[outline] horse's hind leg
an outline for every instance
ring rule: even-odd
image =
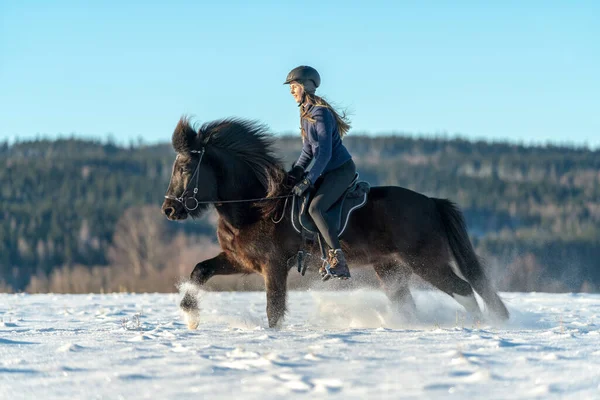
[[[409,286],[410,276],[412,272],[410,268],[406,266],[396,263],[391,262],[374,265],[374,269],[378,277],[387,296],[399,312],[406,316],[413,317],[416,315],[416,307]]]
[[[453,297],[456,301],[464,307],[466,311],[476,317],[481,317],[481,311],[474,295],[474,292],[470,284],[456,275],[450,265],[446,265],[438,269],[432,268],[425,273],[424,271],[416,271],[417,274],[430,283],[442,291]]]

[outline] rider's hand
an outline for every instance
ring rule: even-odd
[[[290,171],[288,171],[287,176],[287,182],[290,186],[294,185],[301,180],[304,174],[304,170],[301,166],[294,165]]]
[[[304,178],[300,183],[296,184],[292,190],[293,193],[298,196],[302,196],[303,195],[308,191],[312,190],[313,188],[312,182],[307,178]]]

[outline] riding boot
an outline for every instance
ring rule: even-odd
[[[342,279],[347,279],[351,277],[349,269],[344,255],[341,249],[330,249],[328,253],[329,257],[329,273],[334,277]]]

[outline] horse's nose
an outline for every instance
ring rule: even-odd
[[[163,209],[163,213],[169,218],[173,217],[175,211],[174,207],[167,207]]]

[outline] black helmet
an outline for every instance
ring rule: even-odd
[[[316,69],[309,66],[298,66],[289,72],[285,81],[284,84],[288,84],[293,81],[297,81],[303,84],[307,81],[311,81],[314,83],[315,89],[319,87],[321,81],[320,76]]]

